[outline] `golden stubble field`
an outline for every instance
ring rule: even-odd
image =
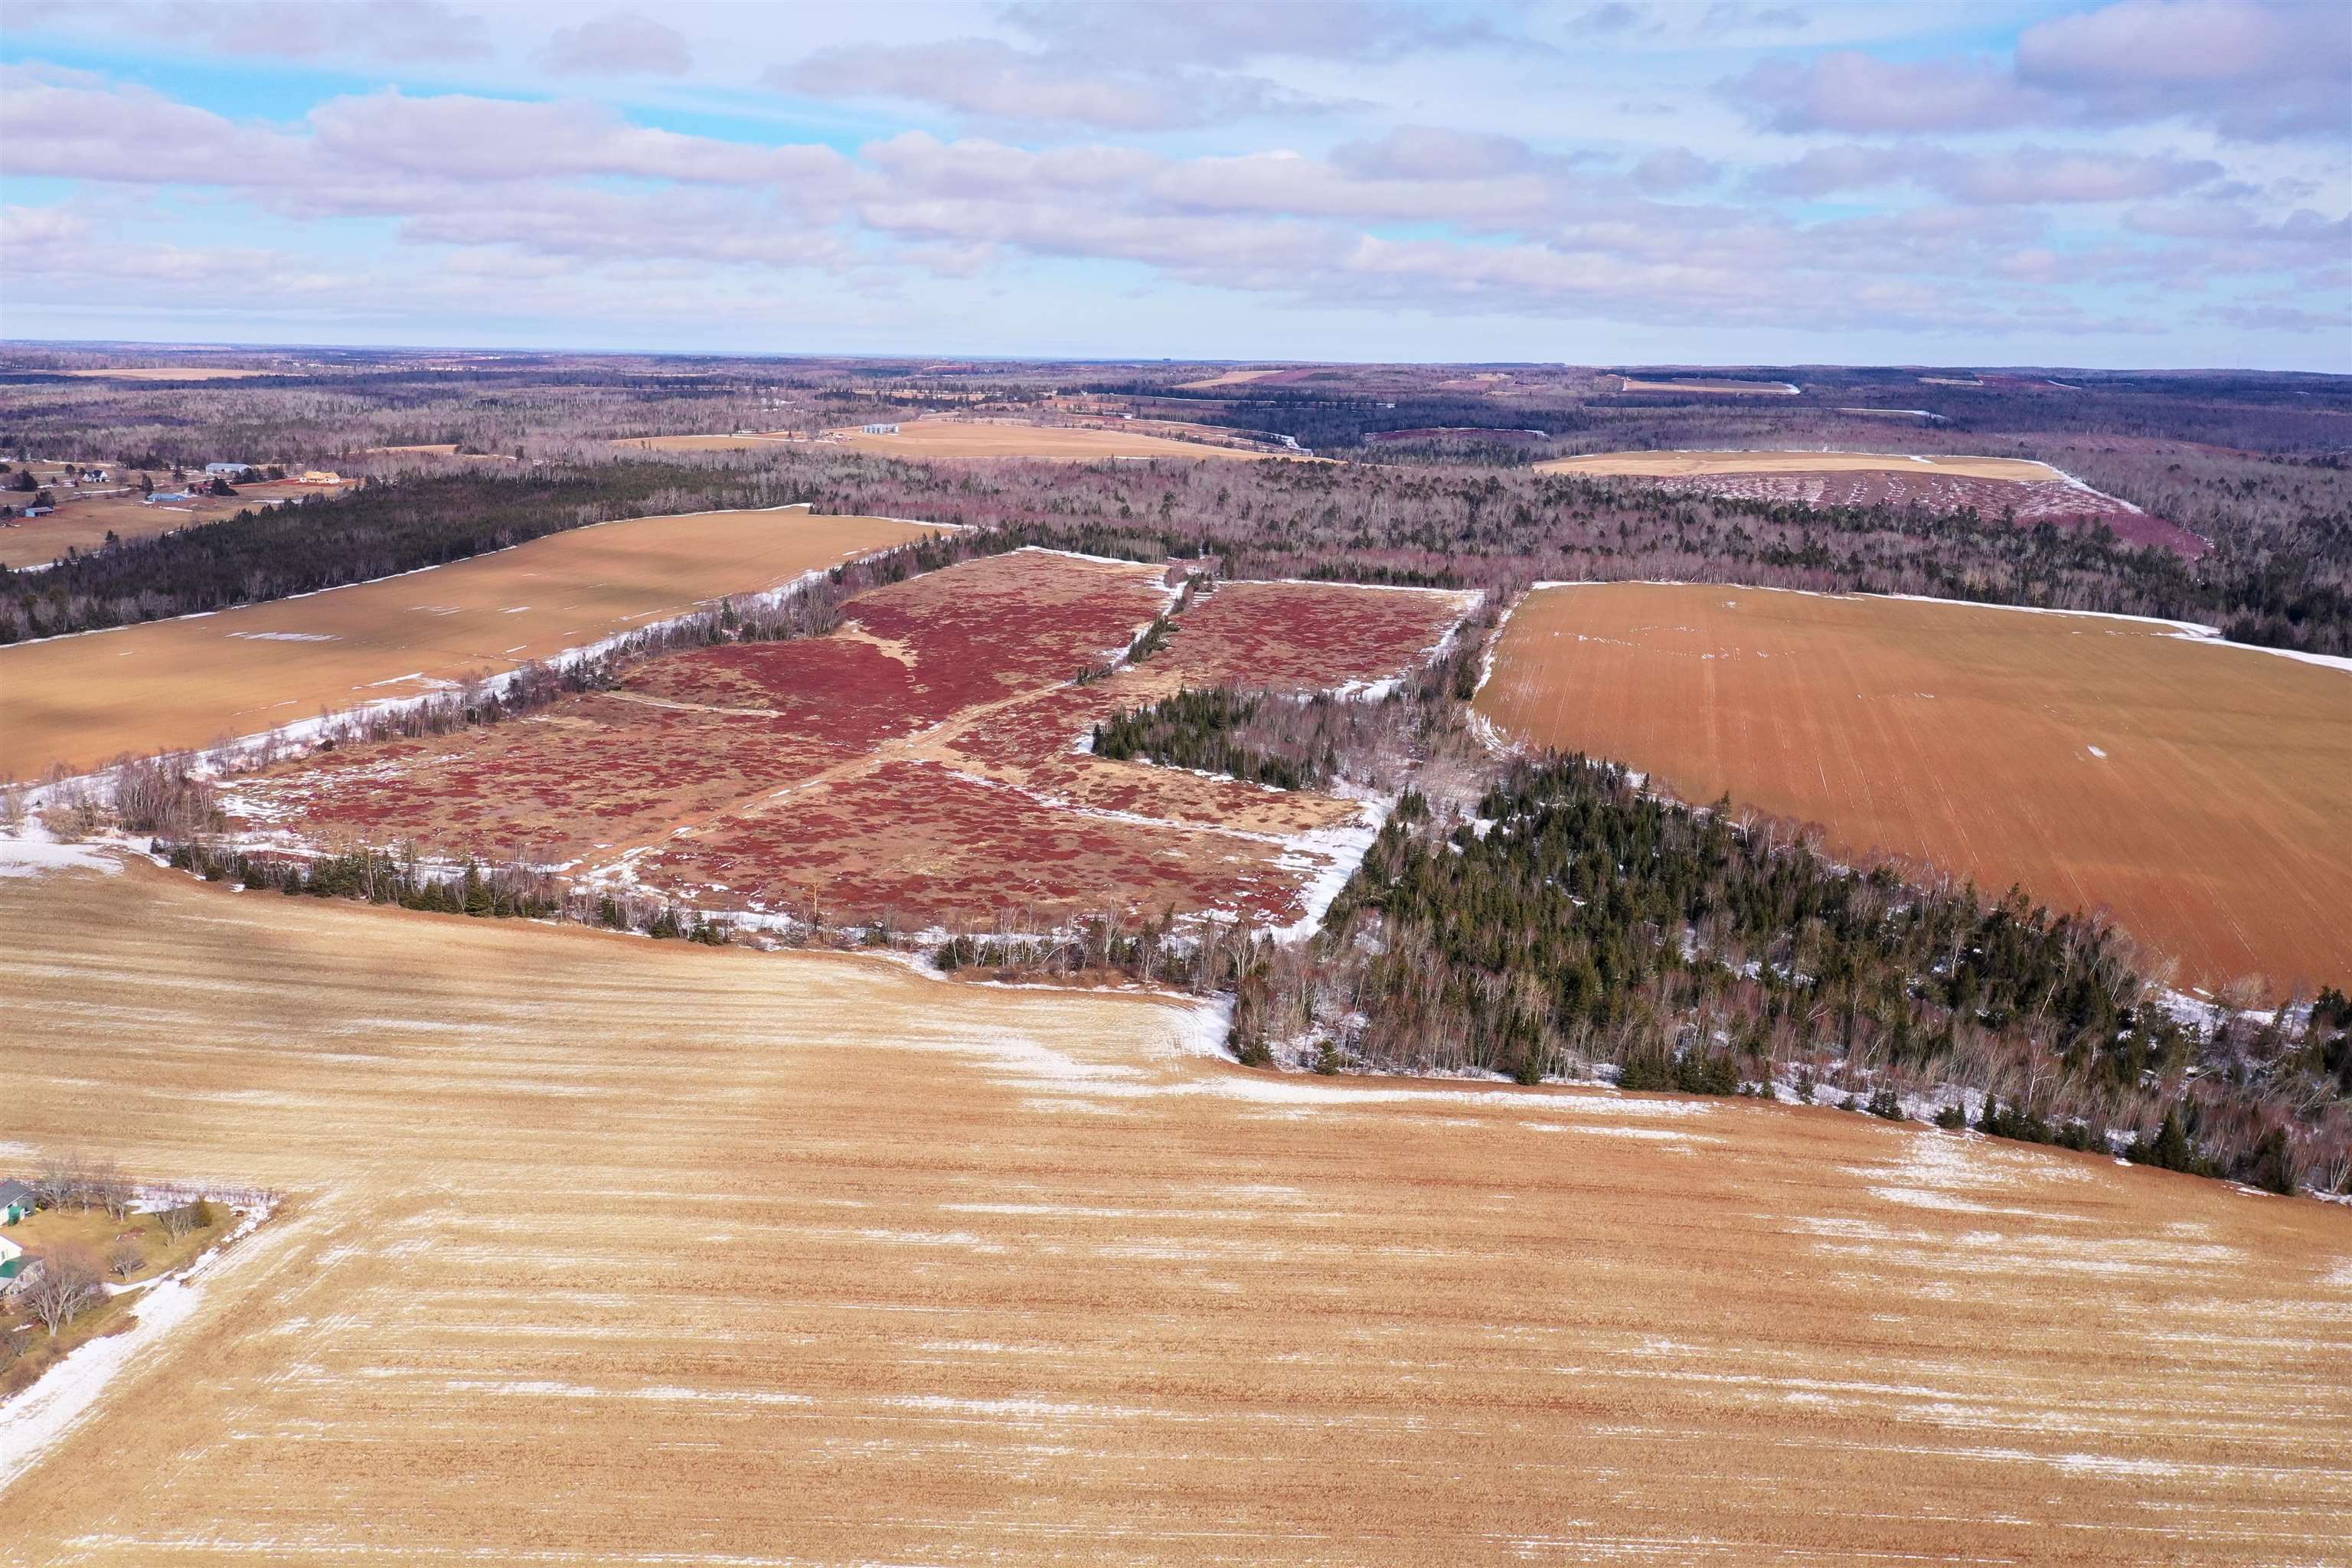
[[[200,1308],[0,1497],[8,1563],[174,1568],[225,1561],[700,1564],[2346,1563],[2352,1532],[2352,1215],[2194,1179],[1783,1105],[1263,1077],[1187,1053],[1191,1014],[1140,998],[950,987],[880,960],[709,952],[610,935],[230,894],[142,868],[0,881],[9,1140],[103,1147],[142,1173],[277,1184],[290,1205],[207,1283]]]
[[[1996,894],[2015,882],[2054,909],[2107,907],[2151,955],[2179,960],[2181,980],[2210,987],[2258,973],[2276,994],[2298,983],[2345,984],[2352,969],[2352,674],[2249,649],[2182,637],[2162,624],[1952,604],[1711,586],[1618,584],[1538,588],[1514,612],[1475,707],[1510,736],[1627,762],[1691,801],[1734,800],[1824,826],[1835,853],[1881,851],[1929,861]]]
[[[1173,438],[1143,431],[1073,426],[1044,426],[978,421],[927,420],[906,422],[897,435],[870,435],[856,429],[832,432],[832,438],[860,451],[916,458],[1017,458],[1085,461],[1116,458],[1254,460],[1280,455],[1273,452]]]
[[[126,752],[202,746],[384,698],[402,697],[510,668],[682,613],[720,595],[767,591],[808,572],[936,532],[931,526],[870,517],[814,516],[800,507],[625,520],[572,531],[426,571],[220,612],[0,648],[0,777],[33,778],[56,763],[83,771]]]
[[[2064,476],[2046,464],[2032,460],[1982,457],[1920,456],[1849,452],[1638,450],[1556,459],[1537,465],[1537,471],[1606,477],[1684,478],[1734,474],[1859,472],[1937,473],[1964,477],[2026,481],[2062,481]]]

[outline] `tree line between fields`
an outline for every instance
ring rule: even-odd
[[[1886,864],[1847,868],[1824,858],[1811,830],[1721,803],[1703,810],[1645,794],[1622,767],[1573,755],[1492,762],[1465,734],[1462,706],[1475,687],[1479,639],[1473,636],[1389,704],[1351,706],[1407,731],[1440,800],[1409,790],[1311,940],[1292,947],[1260,942],[1235,976],[1232,1047],[1244,1062],[1339,1071],[1504,1074],[1524,1082],[1603,1075],[1629,1089],[1817,1097],[1901,1120],[1906,1107],[2001,1136],[2092,1150],[2285,1191],[2352,1191],[2352,1000],[2333,987],[2267,1014],[2230,1005],[2200,1021],[2179,1016],[2140,969],[2130,940],[2104,921]],[[1370,737],[1314,721],[1317,702],[1234,689],[1183,692],[1100,725],[1115,753],[1290,787],[1349,774]]]

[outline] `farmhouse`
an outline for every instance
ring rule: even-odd
[[[899,434],[900,426],[898,423],[875,423],[863,426],[863,433],[870,435],[888,436]]]
[[[0,1236],[0,1294],[5,1294],[14,1289],[25,1268],[25,1252],[22,1247],[4,1236]]]
[[[0,1225],[14,1225],[29,1216],[34,1211],[36,1205],[33,1190],[25,1183],[17,1180],[0,1181]]]

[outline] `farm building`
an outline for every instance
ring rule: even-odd
[[[0,1236],[0,1295],[14,1289],[24,1268],[25,1256],[23,1247],[4,1236]]]
[[[863,433],[873,435],[898,435],[901,426],[896,423],[874,423],[863,426]]]
[[[226,477],[236,477],[255,471],[253,465],[241,462],[212,462],[205,465],[205,473]]]
[[[193,492],[184,489],[173,491],[159,491],[151,493],[144,498],[145,503],[193,500],[195,497]]]
[[[299,482],[310,484],[340,484],[343,481],[338,471],[311,469],[303,472],[299,477]]]
[[[23,1181],[11,1180],[0,1183],[0,1225],[15,1225],[31,1215],[36,1207],[35,1196],[31,1188]]]

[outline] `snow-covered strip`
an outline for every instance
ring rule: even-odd
[[[90,869],[111,875],[121,872],[121,861],[87,845],[5,837],[0,837],[0,878],[27,878],[46,872],[70,869]]]
[[[2207,623],[2093,610],[1954,599],[1907,594],[1860,594],[1729,583],[1659,579],[1613,579],[1606,580],[1548,580],[1532,583],[1528,591],[1591,586],[1601,587],[1627,584],[1685,587],[1789,595],[1845,600],[1888,600],[2018,613],[2103,619],[2167,628],[2180,640],[2269,655],[2352,673],[2352,657],[2323,655],[2232,641],[2224,637],[2220,627]]]
[[[1290,942],[1304,940],[1319,929],[1333,902],[1356,872],[1384,826],[1395,802],[1389,798],[1360,800],[1362,811],[1357,822],[1297,835],[1276,863],[1286,869],[1304,870],[1311,873],[1299,894],[1303,911],[1299,919],[1271,932],[1278,942]]]
[[[220,1272],[220,1259],[250,1254],[236,1246],[274,1212],[274,1202],[245,1210],[230,1233],[179,1274],[160,1279],[139,1289],[133,1326],[123,1331],[90,1339],[55,1363],[28,1391],[0,1406],[0,1494],[92,1414],[110,1384],[131,1362],[191,1316],[201,1304],[203,1286]]]

